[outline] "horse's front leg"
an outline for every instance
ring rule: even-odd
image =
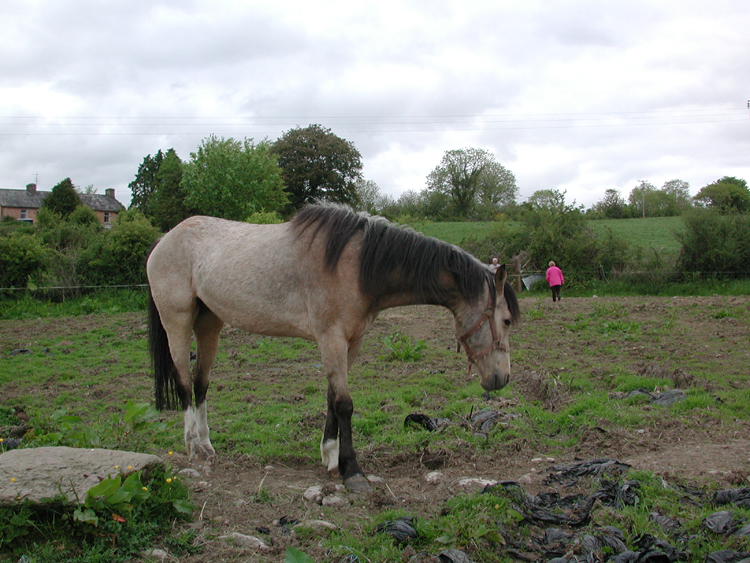
[[[353,445],[351,419],[353,411],[353,404],[348,387],[347,369],[351,355],[346,340],[340,339],[332,343],[321,343],[321,351],[328,378],[327,405],[327,416],[321,446],[321,455],[323,462],[331,473],[340,473],[345,485],[350,492],[362,492],[372,489],[357,462]]]

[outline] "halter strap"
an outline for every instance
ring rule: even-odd
[[[492,302],[492,296],[490,293],[487,306],[485,310],[472,327],[467,330],[463,335],[456,337],[459,344],[457,351],[460,350],[460,345],[463,345],[469,361],[469,370],[471,370],[471,366],[491,353],[495,349],[507,350],[499,340],[494,320],[494,308]],[[476,333],[489,319],[492,338],[492,342],[482,349],[473,352],[466,340]]]

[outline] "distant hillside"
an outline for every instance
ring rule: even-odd
[[[654,217],[652,218],[614,219],[595,221],[590,221],[589,224],[593,230],[611,229],[614,234],[624,237],[632,243],[647,248],[653,248],[676,254],[680,251],[680,244],[674,234],[683,228],[684,223],[681,217]]]
[[[653,248],[670,253],[679,253],[680,245],[675,236],[675,232],[683,228],[683,221],[681,217],[657,217],[651,218],[617,219],[589,221],[590,227],[598,232],[608,227],[615,234],[625,238],[634,244],[647,248]],[[411,225],[415,230],[422,232],[426,235],[457,245],[467,236],[472,234],[481,237],[489,233],[495,223],[491,222],[418,222]],[[510,227],[517,227],[519,222],[509,222]]]

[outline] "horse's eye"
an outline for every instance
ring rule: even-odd
[[[506,327],[510,327],[512,323],[511,319],[506,319],[505,318],[504,323]]]

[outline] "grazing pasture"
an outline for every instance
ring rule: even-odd
[[[196,466],[199,477],[184,477],[195,502],[194,523],[177,523],[178,532],[191,534],[192,550],[174,553],[178,561],[280,561],[291,546],[319,561],[396,561],[422,551],[434,555],[451,546],[464,550],[475,562],[512,561],[543,529],[518,520],[517,507],[496,495],[479,495],[483,482],[519,481],[527,492],[589,492],[598,486],[594,479],[572,485],[546,480],[555,464],[602,458],[616,459],[632,466],[625,478],[640,480],[640,503],[624,510],[596,504],[586,531],[612,525],[622,529],[629,548],[643,532],[670,539],[647,518],[651,510],[681,521],[686,530],[703,538],[682,546],[694,561],[722,548],[750,551],[747,539],[706,534],[700,521],[718,508],[681,502],[682,492],[750,486],[750,296],[573,298],[556,303],[532,296],[520,299],[522,318],[510,337],[512,382],[501,391],[485,395],[476,375],[468,375],[465,354],[456,354],[452,314],[428,305],[386,310],[375,323],[350,374],[355,445],[372,481],[373,492],[356,495],[337,490],[340,481],[327,475],[319,460],[319,441],[326,414],[326,383],[316,345],[297,339],[258,337],[225,326],[213,374],[208,406],[216,460],[210,467]],[[190,466],[184,452],[181,414],[166,413],[136,426],[116,423],[128,404],[152,402],[153,386],[147,351],[145,313],[112,313],[2,321],[0,340],[0,432],[27,425],[24,445],[101,445],[154,453],[169,459],[178,468]],[[376,531],[378,524],[406,515],[414,517],[419,537],[407,547]],[[323,505],[302,495],[314,484],[344,500],[338,505]],[[235,532],[257,536],[270,547],[258,552],[225,538]],[[437,431],[403,423],[411,413],[437,421]],[[682,390],[679,401],[665,406],[653,400],[661,391]],[[738,517],[750,518],[750,510],[732,507]],[[335,525],[335,529],[314,527],[315,519]],[[291,533],[289,521],[304,523]]]

